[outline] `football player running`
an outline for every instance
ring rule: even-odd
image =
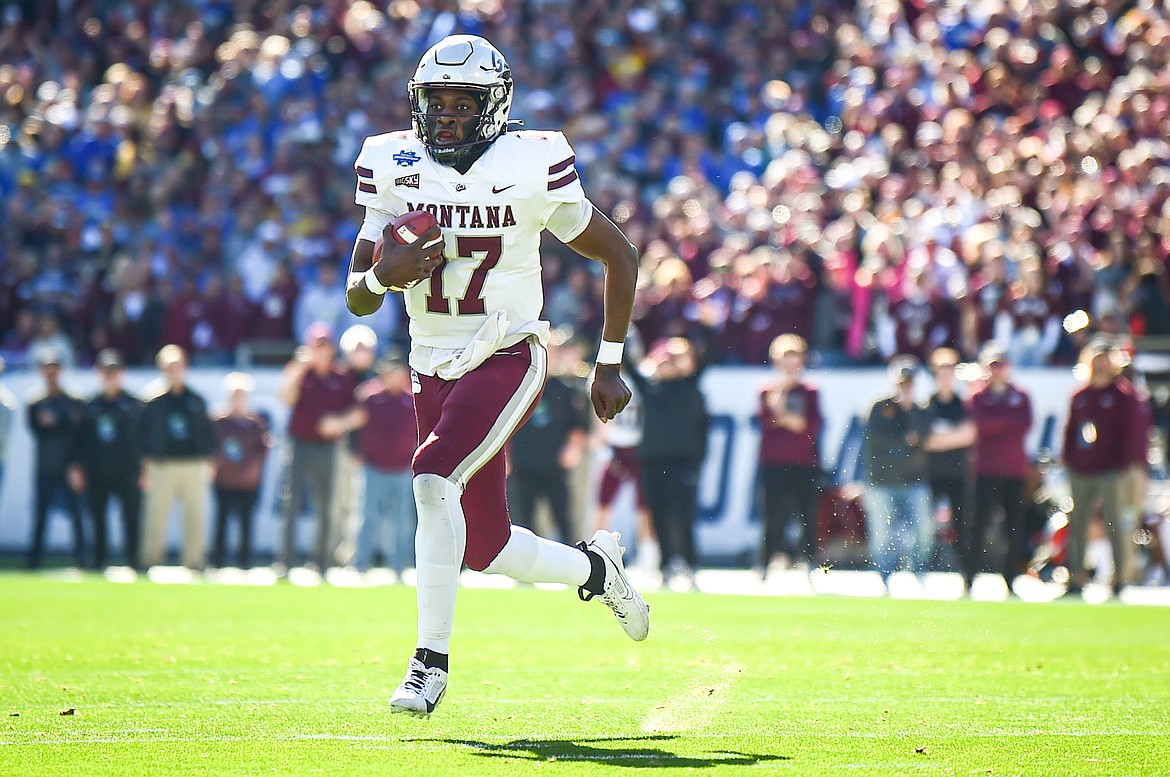
[[[620,230],[588,201],[575,170],[573,150],[560,132],[514,130],[508,120],[514,85],[505,58],[485,38],[456,34],[440,41],[425,53],[409,86],[413,129],[368,137],[356,162],[358,204],[365,207],[365,219],[353,251],[346,295],[349,309],[360,316],[378,310],[387,291],[404,292],[412,345],[410,354],[419,442],[413,462],[413,487],[418,510],[416,545],[418,641],[405,678],[390,700],[392,711],[427,717],[444,696],[460,565],[529,582],[558,582],[576,586],[582,600],[600,597],[633,640],[646,639],[649,627],[649,608],[626,579],[618,533],[600,531],[575,547],[547,540],[510,523],[505,498],[504,444],[534,409],[544,388],[549,324],[538,319],[543,305],[539,243],[544,228],[582,255],[605,265],[603,336],[590,393],[594,411],[603,423],[625,409],[632,393],[618,373],[630,321],[638,263],[637,252]],[[408,246],[396,244],[387,228],[395,217],[416,210],[428,210],[440,223]],[[375,242],[386,235],[378,262],[373,262]]]

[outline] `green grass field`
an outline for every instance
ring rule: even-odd
[[[389,714],[386,703],[413,645],[413,588],[358,589],[107,583],[98,577],[74,583],[13,574],[0,577],[0,775],[396,775],[625,774],[649,768],[662,773],[826,775],[1170,775],[1170,620],[1165,609],[1111,605],[907,601],[820,597],[752,597],[653,593],[653,628],[648,642],[632,644],[600,603],[579,604],[572,592],[531,589],[461,591],[448,696],[429,722]]]

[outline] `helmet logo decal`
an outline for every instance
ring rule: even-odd
[[[505,68],[503,61],[494,50],[490,52],[491,54],[491,66],[480,65],[480,69],[486,72],[492,72],[503,73]]]

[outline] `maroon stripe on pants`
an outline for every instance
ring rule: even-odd
[[[418,375],[420,390],[414,397],[419,438],[422,442],[413,460],[413,474],[434,474],[451,479],[460,472],[466,480],[462,501],[467,529],[467,542],[464,562],[473,569],[482,570],[495,558],[510,536],[510,523],[505,494],[506,481],[504,444],[532,413],[543,391],[544,359],[543,348],[526,341],[497,352],[478,367],[457,380],[447,381],[432,376]],[[467,470],[467,461],[477,459],[490,449],[497,451],[477,470]],[[525,404],[520,404],[523,394],[539,375],[540,387]]]

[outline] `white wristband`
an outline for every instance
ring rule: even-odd
[[[364,282],[367,288],[373,293],[379,295],[383,295],[391,289],[382,283],[376,276],[373,268],[369,268],[364,275]]]
[[[596,360],[596,364],[614,365],[622,363],[624,348],[624,343],[601,340]]]

